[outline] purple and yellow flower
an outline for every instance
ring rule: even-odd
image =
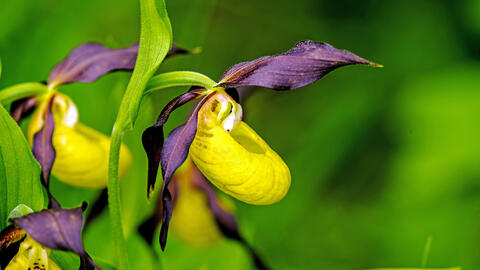
[[[238,104],[236,87],[257,86],[280,90],[292,90],[312,83],[339,67],[356,64],[379,66],[346,51],[336,49],[325,43],[305,41],[297,43],[295,47],[286,52],[272,56],[267,56],[251,61],[237,64],[226,71],[219,82],[214,87],[208,88],[195,87],[169,102],[162,111],[156,123],[144,131],[142,141],[149,160],[148,192],[152,191],[155,183],[158,166],[161,165],[163,180],[161,196],[163,203],[163,213],[160,241],[162,250],[165,246],[168,224],[173,211],[172,195],[168,187],[171,178],[178,167],[190,156],[192,161],[205,177],[219,189],[237,199],[250,204],[264,205],[279,202],[287,193],[291,183],[291,176],[288,167],[279,155],[251,128],[242,119],[242,107]],[[185,124],[174,129],[163,141],[163,126],[172,111],[190,101],[202,98]]]
[[[83,218],[82,214],[84,206],[71,209],[65,209],[57,207],[27,214],[22,216],[10,219],[13,225],[6,227],[0,234],[0,252],[4,252],[11,247],[17,242],[21,241],[18,250],[8,263],[5,270],[14,270],[35,269],[54,270],[61,269],[49,256],[52,249],[72,252],[76,254],[80,257],[80,269],[100,269],[87,253],[84,248],[81,236],[83,224]]]

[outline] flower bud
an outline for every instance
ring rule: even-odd
[[[52,111],[55,120],[55,124],[52,142],[56,152],[56,156],[51,173],[60,180],[71,185],[88,188],[102,188],[107,186],[110,138],[103,134],[93,129],[78,122],[78,111],[75,105],[70,98],[62,94],[58,93],[53,97],[52,107]],[[44,101],[35,112],[29,124],[28,131],[28,136],[30,143],[32,143],[34,134],[40,130],[43,124],[42,115],[49,103]],[[121,177],[125,175],[129,168],[131,163],[131,155],[129,150],[126,145],[122,144],[120,152],[119,175]]]
[[[290,186],[291,178],[289,169],[280,156],[273,151],[260,136],[245,123],[238,119],[241,112],[237,103],[229,96],[223,92],[219,92],[205,103],[199,111],[198,116],[197,131],[193,142],[190,148],[190,154],[193,161],[208,180],[224,192],[240,200],[250,204],[265,205],[277,202],[285,196]],[[235,123],[231,125],[231,113],[235,116]],[[233,128],[230,130],[225,126]]]
[[[215,243],[221,239],[221,233],[218,228],[215,218],[208,205],[208,199],[206,194],[199,189],[194,187],[192,182],[193,176],[193,165],[190,159],[187,159],[185,163],[178,169],[174,176],[175,191],[175,203],[172,218],[170,225],[173,233],[179,238],[186,243],[196,247],[203,247]]]

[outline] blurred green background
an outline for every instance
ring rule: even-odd
[[[480,0],[451,1],[313,0],[280,1],[188,0],[166,0],[174,34],[174,42],[186,48],[202,47],[202,54],[167,59],[159,71],[190,70],[201,72],[217,80],[228,67],[239,62],[289,50],[297,41],[308,39],[327,42],[385,66],[382,70],[359,66],[341,68],[314,84],[295,91],[279,92],[257,88],[244,105],[245,119],[284,159],[292,172],[292,186],[286,198],[277,204],[269,206],[252,206],[236,201],[236,214],[242,232],[273,269],[361,269],[379,267],[420,267],[428,236],[433,238],[427,267],[449,267],[461,265],[463,269],[480,269]],[[139,28],[138,1],[128,0],[0,0],[0,56],[3,66],[0,88],[22,82],[46,80],[50,69],[75,47],[89,41],[97,41],[112,47],[128,46],[136,42]],[[140,133],[152,123],[163,106],[184,89],[168,89],[145,100],[134,132],[128,133],[127,142],[135,157],[132,170],[121,183],[125,229],[128,235],[132,269],[251,269],[252,265],[245,250],[236,243],[228,240],[206,249],[190,248],[170,234],[166,253],[161,253],[155,242],[155,256],[136,233],[136,227],[151,211],[155,201],[146,201],[146,159],[140,144]],[[106,134],[110,133],[119,103],[130,73],[113,73],[92,84],[73,84],[60,88],[74,99],[80,111],[80,120]],[[85,231],[86,248],[94,257],[107,262],[114,260],[107,215],[103,214]],[[92,201],[100,191],[74,188],[53,180],[53,192],[65,206],[78,206],[82,200]],[[184,119],[189,108],[183,108],[172,116],[166,128],[172,129]]]

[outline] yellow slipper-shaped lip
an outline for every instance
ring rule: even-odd
[[[236,113],[234,104],[230,106],[231,110],[225,110],[225,104],[235,102],[226,94],[221,92],[208,100],[199,111],[196,135],[190,149],[190,154],[193,161],[209,181],[226,193],[242,201],[251,204],[264,205],[276,203],[285,196],[290,186],[291,180],[290,171],[280,156],[271,149],[264,140],[243,121],[236,121],[230,131],[225,127],[228,123],[229,116]]]
[[[52,111],[55,120],[55,124],[52,142],[56,152],[56,156],[52,169],[52,174],[60,180],[74,186],[89,188],[102,188],[107,186],[108,172],[108,162],[110,143],[109,137],[93,129],[78,122],[78,111],[75,105],[69,97],[62,94],[56,93],[52,105]],[[43,124],[42,114],[49,102],[42,102],[35,112],[29,124],[28,133],[29,140],[32,144],[34,134],[40,130]],[[131,155],[129,150],[126,145],[122,144],[121,148],[119,168],[119,176],[122,177],[127,173],[131,163]]]

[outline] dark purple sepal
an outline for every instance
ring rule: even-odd
[[[227,94],[235,100],[235,102],[240,103],[240,96],[238,90],[235,88],[227,88],[225,91]]]
[[[201,100],[192,113],[186,123],[172,130],[165,140],[165,142],[161,151],[160,161],[162,169],[163,183],[160,195],[162,199],[162,224],[160,234],[160,244],[163,251],[165,249],[167,234],[173,206],[172,200],[172,196],[168,188],[167,188],[173,175],[177,168],[181,166],[188,156],[189,148],[194,139],[196,133],[197,127],[198,111],[209,98],[213,96],[216,92],[213,92]]]
[[[199,98],[203,94],[203,90],[199,89],[195,89],[185,93],[173,99],[164,107],[155,124],[144,131],[142,135],[142,144],[147,155],[148,161],[148,174],[147,197],[153,192],[157,176],[162,148],[164,141],[163,126],[167,121],[169,116],[174,110],[192,100]]]
[[[118,49],[110,49],[98,43],[87,43],[77,47],[61,62],[56,65],[52,70],[48,79],[48,84],[60,85],[75,82],[93,82],[103,75],[110,72],[120,70],[133,70],[136,60],[138,49],[138,43],[129,47]]]
[[[83,214],[84,206],[71,209],[58,208],[48,209],[28,214],[18,218],[14,218],[10,220],[12,223],[26,231],[28,235],[44,246],[53,249],[72,252],[80,256],[81,260],[88,264],[90,268],[82,268],[85,269],[94,269],[90,267],[94,267],[100,269],[93,261],[84,249],[82,238]]]
[[[173,43],[172,47],[167,54],[166,57],[169,57],[177,55],[192,54],[196,53],[197,50],[188,50],[180,47],[174,44]]]
[[[46,110],[43,116],[43,120],[44,122],[42,128],[38,132],[34,134],[33,139],[33,143],[32,152],[41,167],[41,177],[42,183],[49,191],[49,179],[52,167],[55,159],[56,153],[55,149],[54,149],[52,140],[54,129],[54,117],[52,113],[52,104],[54,97],[53,95],[50,100]]]
[[[87,43],[77,47],[61,62],[56,65],[52,70],[48,79],[48,84],[61,85],[76,82],[92,82],[104,75],[111,72],[123,70],[130,71],[134,69],[138,52],[138,43],[125,48],[115,49],[110,49],[98,43]],[[176,55],[194,53],[195,51],[186,50],[173,44],[166,57],[170,57]]]
[[[37,105],[37,101],[36,99],[31,97],[26,97],[28,98],[23,98],[12,102],[10,109],[10,114],[14,120],[18,123],[24,118],[29,116],[33,111],[36,105]]]
[[[316,81],[335,69],[346,65],[361,64],[373,66],[380,66],[357,56],[347,51],[337,49],[326,43],[309,41],[303,41],[296,44],[293,48],[286,52],[272,56],[265,56],[252,61],[236,64],[225,72],[218,86],[228,88],[232,87],[235,88],[245,86],[258,86],[270,88],[277,90],[284,90],[295,89],[307,85]]]
[[[138,226],[137,231],[144,239],[149,245],[153,244],[154,235],[157,228],[159,224],[161,224],[163,212],[162,208],[163,204],[162,200],[159,195],[156,200],[155,206],[151,215]],[[170,183],[168,186],[169,191],[172,197],[173,206],[171,207],[175,207],[176,200],[178,192],[178,184],[175,179],[175,175],[173,175]]]

